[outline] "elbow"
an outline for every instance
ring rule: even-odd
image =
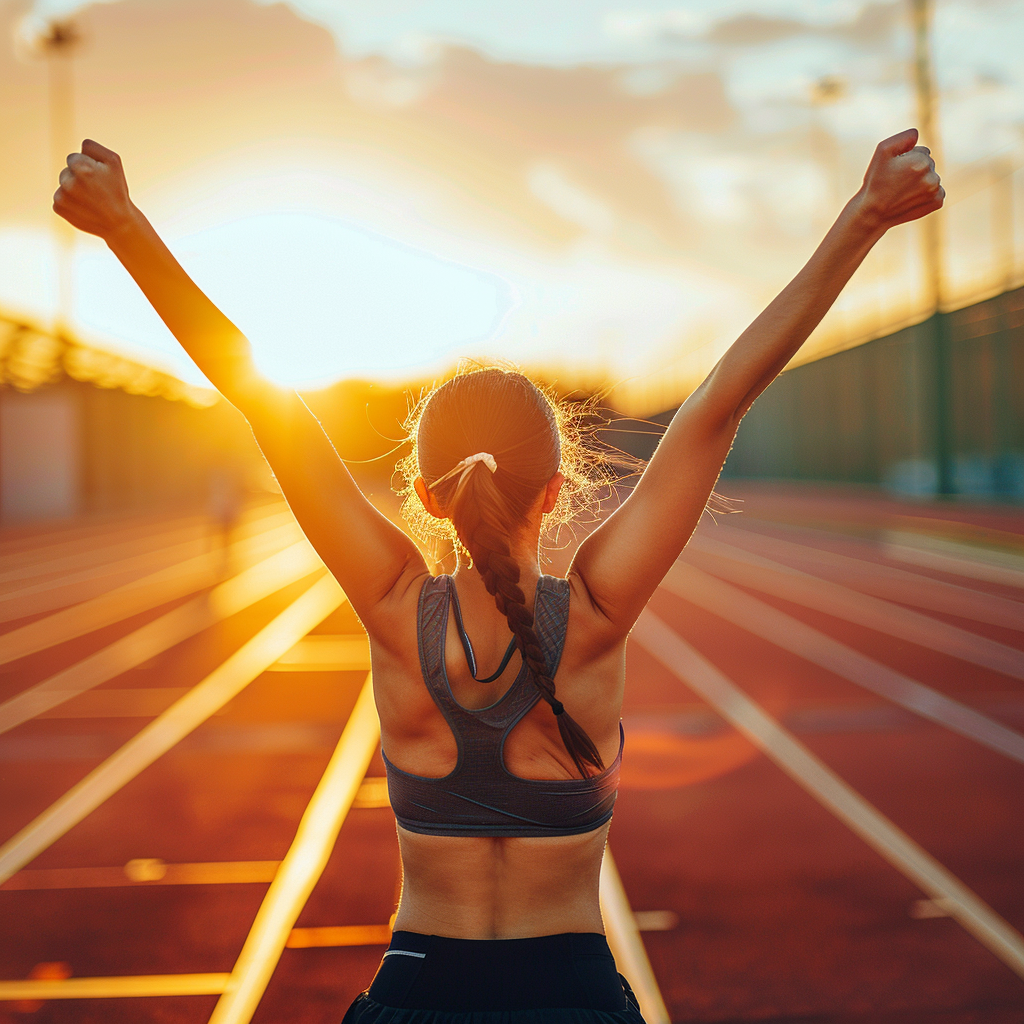
[[[684,405],[684,409],[689,405],[704,426],[705,432],[716,437],[727,431],[734,432],[759,393],[759,389],[752,389],[737,400],[736,389],[723,387],[716,379],[717,366],[708,377],[693,393]]]
[[[733,427],[734,432],[738,428],[739,424],[752,407],[754,403],[767,386],[767,382],[760,383],[751,389],[735,407],[732,413]]]

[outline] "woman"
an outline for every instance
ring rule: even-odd
[[[443,526],[465,552],[453,576],[433,577],[416,544],[365,500],[317,421],[295,392],[275,387],[256,373],[245,338],[191,281],[131,201],[118,155],[88,139],[62,170],[53,209],[75,226],[103,238],[207,377],[246,417],[300,525],[346,593],[370,636],[375,694],[401,850],[404,884],[392,943],[370,988],[348,1011],[352,1021],[458,1021],[471,1012],[503,1016],[514,1010],[542,1020],[639,1021],[639,1011],[619,980],[603,934],[597,883],[614,798],[622,740],[620,718],[626,636],[698,522],[744,414],[805,341],[875,242],[891,227],[938,210],[945,199],[931,158],[911,128],[879,144],[860,188],[801,272],[738,339],[676,415],[632,494],[579,547],[565,580],[541,575],[537,556],[542,521],[560,502],[566,468],[557,410],[526,377],[495,368],[455,377],[427,399],[415,423],[409,507]]]

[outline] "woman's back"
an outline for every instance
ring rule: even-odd
[[[473,677],[456,615],[448,613],[458,605],[473,649],[485,671],[500,662],[509,637],[507,623],[475,573],[459,573],[454,577],[424,578],[397,602],[383,643],[371,636],[377,697],[392,801],[397,811],[404,872],[403,892],[395,929],[465,938],[513,938],[569,932],[603,932],[598,902],[598,879],[617,778],[621,736],[619,726],[623,673],[621,646],[595,659],[590,639],[595,625],[579,581],[523,578],[523,590],[537,598],[529,602],[546,655],[556,663],[557,694],[595,741],[607,768],[582,780],[567,753],[552,715],[518,655],[494,681],[483,684]]]

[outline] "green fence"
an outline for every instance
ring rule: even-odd
[[[1024,501],[1024,291],[1024,287],[959,310],[937,315],[917,325],[784,373],[760,398],[742,424],[725,469],[726,477],[800,479],[874,483],[904,494],[966,494]]]

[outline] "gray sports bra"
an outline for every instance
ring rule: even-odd
[[[496,703],[481,709],[467,709],[455,700],[446,674],[445,653],[449,608],[459,600],[450,576],[428,578],[421,591],[418,609],[418,642],[423,677],[430,694],[452,729],[459,750],[455,767],[446,777],[434,778],[414,775],[397,768],[384,755],[390,800],[400,826],[410,831],[427,835],[532,837],[572,835],[592,831],[610,820],[617,791],[623,736],[620,723],[620,746],[615,761],[599,774],[586,779],[532,780],[513,775],[504,765],[503,750],[506,737],[541,697],[525,662],[513,684]],[[565,643],[569,604],[569,584],[565,579],[543,576],[538,580],[533,624],[553,678]],[[457,610],[456,623],[475,676],[475,660]]]

